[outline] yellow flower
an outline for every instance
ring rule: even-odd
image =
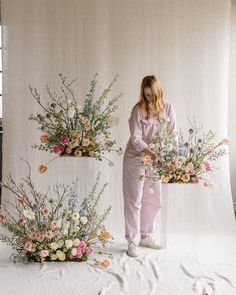
[[[48,168],[47,167],[46,165],[41,164],[38,168],[38,172],[42,174],[46,172]]]
[[[61,261],[64,261],[66,258],[65,253],[60,250],[57,250],[56,254],[58,259]]]
[[[57,260],[57,258],[58,258],[56,254],[51,254],[50,259],[50,260],[55,261],[53,260]]]
[[[170,179],[170,178],[171,177],[167,176],[162,175],[161,177],[161,181],[164,183],[168,183]]]
[[[101,266],[105,268],[109,267],[110,263],[107,259],[104,259],[100,264]]]
[[[189,174],[184,174],[181,178],[183,181],[184,182],[186,183],[189,182],[190,178]]]

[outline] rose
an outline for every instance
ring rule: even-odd
[[[196,177],[192,179],[193,183],[199,183],[200,178],[198,177]]]
[[[27,242],[24,247],[25,250],[29,252],[33,252],[32,253],[36,251],[36,245],[35,244],[31,242]]]
[[[67,145],[69,143],[69,139],[68,136],[64,135],[60,137],[60,142],[63,144]]]
[[[62,250],[57,250],[56,254],[58,259],[61,261],[64,261],[66,257],[64,252],[60,251]]]
[[[46,258],[45,257],[49,256],[49,254],[48,250],[42,250],[39,252],[39,256],[42,258]]]
[[[143,159],[143,164],[146,165],[150,165],[154,162],[153,161],[150,155],[145,155]]]
[[[43,233],[39,233],[37,239],[38,242],[43,242],[43,241],[45,238],[45,234]]]
[[[77,248],[76,258],[77,257],[79,260],[83,255],[83,254],[81,250],[82,249]]]
[[[80,241],[79,245],[78,245],[77,249],[82,249],[82,250],[86,248],[86,242],[84,241]]]
[[[86,247],[86,253],[89,255],[93,255],[94,252],[92,248],[90,247]]]
[[[54,153],[58,154],[62,153],[65,149],[65,147],[60,145],[56,146],[55,146],[53,150],[54,152]]]
[[[53,242],[49,244],[49,247],[53,250],[57,250],[59,247],[59,245],[55,242]]]
[[[51,260],[53,261],[57,260],[57,255],[56,254],[52,254],[50,257]]]
[[[73,153],[72,152],[72,148],[68,147],[66,149],[66,153],[69,154]]]
[[[80,244],[80,240],[79,239],[75,239],[73,243],[75,247],[79,245]]]
[[[82,153],[78,148],[74,153],[75,156],[79,157],[83,154]]]
[[[88,146],[90,144],[90,140],[88,139],[83,139],[82,144],[84,147]]]
[[[70,249],[70,247],[71,249],[73,245],[73,241],[71,240],[66,240],[65,243],[66,248]]]
[[[45,237],[49,238],[47,239],[52,239],[54,236],[54,234],[52,230],[48,230],[45,234]]]
[[[48,141],[49,139],[48,135],[42,135],[40,138],[41,142],[44,143]]]

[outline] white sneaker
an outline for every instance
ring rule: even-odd
[[[149,235],[147,236],[145,237],[147,238],[143,238],[141,237],[139,245],[142,247],[146,247],[159,250],[163,248],[157,243],[157,242],[154,238]]]
[[[135,242],[131,241],[129,244],[127,252],[127,255],[131,257],[137,257],[138,255],[138,246]]]

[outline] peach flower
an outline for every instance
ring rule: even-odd
[[[105,259],[99,264],[104,268],[105,268],[109,267],[110,263],[107,259]]]
[[[103,231],[101,234],[101,238],[106,241],[107,239],[108,241],[111,237],[111,234],[107,231]]]
[[[153,161],[150,155],[145,155],[143,159],[143,164],[146,165],[150,165],[154,162]]]
[[[35,244],[31,242],[27,242],[24,247],[25,250],[33,253],[34,252],[36,251],[36,245]]]
[[[38,172],[42,174],[46,172],[48,168],[47,167],[46,165],[41,164],[38,168]]]
[[[42,135],[40,138],[41,142],[44,143],[48,141],[49,139],[48,135]]]
[[[82,144],[84,147],[88,146],[90,144],[90,140],[88,139],[83,139]]]

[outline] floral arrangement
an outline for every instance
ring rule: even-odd
[[[100,266],[105,267],[109,267],[109,260],[105,259],[101,261],[94,256],[101,254],[108,255],[108,259],[113,256],[100,250],[109,242],[113,239],[112,235],[107,231],[103,223],[111,208],[109,206],[100,217],[96,211],[97,204],[107,184],[99,188],[100,173],[97,177],[95,184],[88,196],[83,201],[80,207],[78,205],[78,179],[71,185],[56,184],[53,188],[54,198],[50,189],[45,193],[38,192],[32,181],[29,164],[27,162],[29,169],[29,173],[28,177],[22,179],[22,182],[18,185],[10,174],[1,185],[13,194],[13,200],[4,202],[3,204],[5,215],[0,215],[0,223],[6,233],[0,233],[0,241],[4,242],[11,246],[16,250],[18,254],[13,255],[15,259],[26,262],[29,261],[41,262],[48,261],[76,261],[80,262],[89,260]],[[9,213],[9,205],[11,209]]]
[[[48,151],[59,156],[88,157],[93,157],[98,160],[106,159],[103,153],[115,151],[121,156],[122,148],[114,149],[115,141],[111,137],[111,127],[116,126],[119,122],[118,118],[111,115],[118,107],[118,101],[122,93],[109,99],[108,96],[117,78],[116,75],[109,85],[102,93],[98,99],[95,99],[95,90],[97,82],[97,74],[95,74],[91,82],[90,90],[86,97],[83,108],[77,101],[73,90],[71,86],[75,80],[68,82],[66,78],[61,74],[59,74],[61,85],[61,95],[59,95],[48,86],[47,91],[49,97],[49,101],[46,106],[42,103],[40,95],[38,91],[29,86],[30,91],[33,97],[43,110],[43,114],[39,113],[36,115],[31,114],[29,119],[37,122],[40,129],[43,133],[40,138],[41,143],[32,145],[32,147],[43,151]],[[38,169],[42,173],[46,172],[47,166],[42,164]],[[109,163],[112,167],[113,164],[110,160]]]
[[[219,147],[228,144],[228,140],[224,139],[215,146],[214,141],[215,135],[211,130],[207,132],[202,132],[200,137],[199,132],[203,129],[197,126],[197,125],[194,119],[192,123],[189,119],[191,127],[188,132],[188,140],[185,139],[181,130],[174,131],[169,128],[167,124],[164,124],[160,131],[154,135],[149,146],[154,151],[157,160],[154,161],[149,155],[145,155],[142,161],[142,165],[152,172],[154,176],[149,176],[155,181],[159,179],[164,183],[198,183],[202,180],[205,187],[214,188],[214,184],[206,176],[213,171],[213,167],[212,162],[226,154],[226,150]]]

